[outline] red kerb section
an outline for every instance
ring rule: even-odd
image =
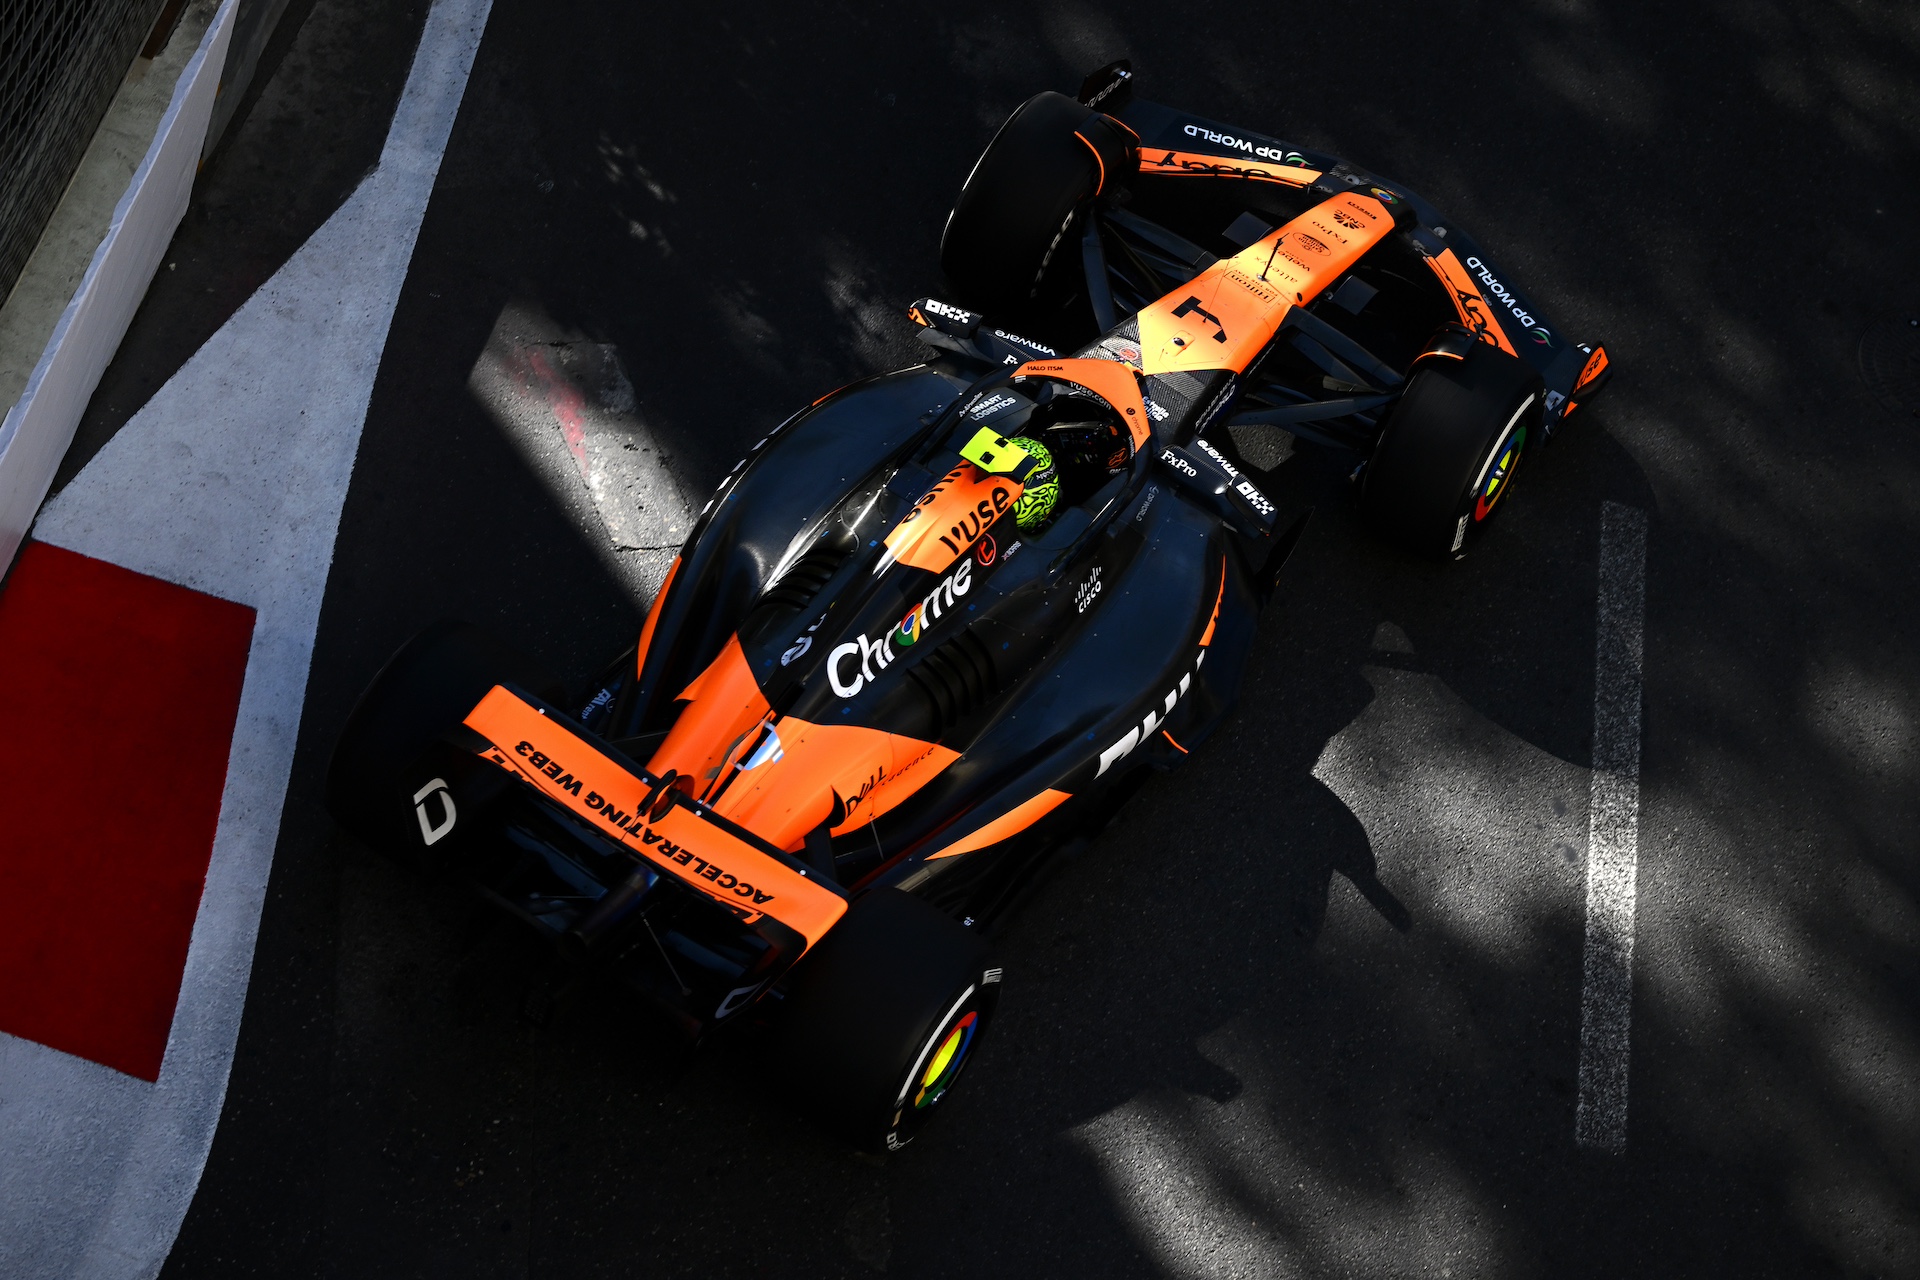
[[[254,621],[254,610],[45,544],[28,543],[0,599],[0,1029],[150,1081],[158,1077],[212,848]]]

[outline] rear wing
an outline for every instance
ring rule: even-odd
[[[844,914],[849,903],[839,887],[821,880],[790,855],[691,799],[686,793],[623,758],[609,746],[514,689],[503,685],[492,688],[464,719],[465,727],[484,740],[476,754],[527,784],[656,871],[722,907],[780,951],[796,956],[817,942]]]

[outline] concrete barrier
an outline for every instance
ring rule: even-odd
[[[188,206],[232,32],[238,0],[224,0],[180,77],[143,159],[114,210],[108,229],[29,377],[24,392],[0,425],[0,572],[12,564],[91,397],[134,315]]]

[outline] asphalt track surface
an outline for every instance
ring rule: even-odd
[[[665,7],[497,0],[401,297],[347,499],[226,1112],[167,1276],[1028,1275],[1910,1275],[1920,1271],[1920,690],[1916,423],[1862,388],[1855,352],[1871,325],[1914,313],[1920,19],[1905,5],[1519,5],[1229,12],[1138,5]],[[1118,55],[1134,58],[1143,96],[1331,150],[1411,185],[1472,230],[1568,332],[1606,340],[1622,370],[1609,396],[1531,462],[1513,506],[1472,558],[1443,568],[1408,562],[1364,538],[1336,470],[1301,451],[1279,496],[1320,510],[1267,616],[1238,713],[1183,772],[1155,781],[1002,935],[1008,982],[994,1033],[937,1127],[899,1158],[852,1156],[771,1097],[765,1064],[726,1044],[685,1053],[616,991],[578,992],[540,1029],[521,1016],[540,953],[474,903],[386,867],[335,829],[318,800],[324,757],[356,692],[406,635],[449,612],[504,633],[577,685],[630,640],[667,551],[615,546],[554,425],[487,394],[488,353],[542,349],[584,385],[590,419],[638,424],[683,492],[703,496],[769,424],[839,383],[919,357],[901,307],[938,286],[935,249],[948,202],[990,131],[1020,99]],[[296,3],[247,114],[202,185],[172,256],[92,406],[62,482],[327,218],[377,157],[425,6]],[[1647,513],[1647,578],[1630,1107],[1624,1155],[1574,1144],[1601,513],[1607,501]]]

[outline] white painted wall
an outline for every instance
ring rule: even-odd
[[[98,383],[118,347],[187,208],[230,39],[237,0],[225,0],[180,77],[145,156],[116,207],[108,229],[76,291],[61,316],[21,395],[0,426],[0,573],[12,564]]]

